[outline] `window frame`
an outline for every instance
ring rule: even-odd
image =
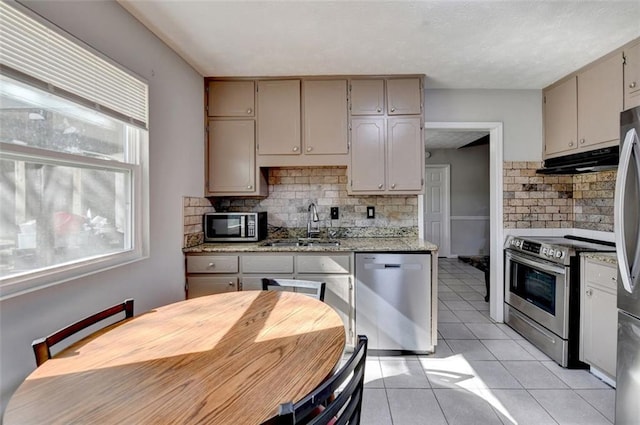
[[[149,204],[149,148],[148,111],[149,104],[148,83],[137,75],[80,40],[72,36],[22,5],[13,1],[3,2],[3,7],[10,7],[22,15],[22,19],[31,19],[35,25],[43,26],[54,32],[56,37],[64,37],[73,49],[79,50],[114,68],[110,69],[105,68],[104,72],[119,72],[137,80],[146,87],[140,93],[146,97],[136,99],[145,109],[136,109],[137,115],[128,115],[126,109],[120,111],[96,102],[100,97],[95,99],[87,98],[4,64],[0,62],[0,72],[10,78],[37,89],[48,91],[55,96],[72,102],[80,106],[92,108],[108,117],[117,119],[130,126],[141,130],[137,132],[127,131],[127,138],[136,135],[136,141],[127,148],[128,161],[116,161],[77,155],[35,147],[0,142],[0,158],[21,161],[33,161],[55,165],[116,171],[124,171],[130,174],[130,192],[128,198],[130,203],[129,224],[131,228],[131,246],[115,253],[103,254],[24,273],[0,278],[0,301],[27,293],[126,265],[148,258],[150,253]]]

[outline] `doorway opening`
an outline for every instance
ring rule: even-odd
[[[434,130],[455,130],[484,132],[489,134],[489,254],[490,276],[490,317],[498,322],[502,322],[504,314],[503,307],[504,302],[503,279],[503,241],[504,237],[503,222],[503,201],[502,196],[503,188],[503,124],[499,122],[425,122],[425,131]],[[419,211],[418,218],[420,234],[426,239],[427,231],[425,224],[425,195],[420,195],[418,201]],[[430,146],[426,146],[427,152]]]

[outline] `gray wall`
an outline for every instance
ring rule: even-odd
[[[426,149],[432,154],[426,160],[426,165],[445,164],[450,164],[450,214],[452,218],[450,225],[451,236],[450,249],[452,255],[488,255],[490,235],[489,219],[480,220],[476,217],[489,217],[490,213],[489,156],[489,145],[458,149],[431,150],[427,145]],[[466,219],[454,217],[469,217]]]
[[[503,122],[503,161],[539,161],[542,157],[543,136],[542,129],[542,90],[439,90],[425,90],[425,110],[426,122]]]
[[[93,1],[89,2],[69,1],[23,1],[25,5],[96,49],[145,78],[150,83],[150,139],[149,143],[150,167],[150,258],[131,264],[71,281],[0,302],[0,347],[1,407],[3,411],[13,391],[35,367],[31,346],[31,341],[93,312],[132,296],[135,300],[135,309],[138,313],[184,298],[184,262],[181,250],[183,233],[182,216],[182,195],[203,196],[203,174],[204,137],[202,116],[203,81],[200,75],[114,1]]]

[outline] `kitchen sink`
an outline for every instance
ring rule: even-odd
[[[336,247],[340,246],[340,241],[331,239],[305,238],[300,238],[296,240],[278,240],[266,241],[262,243],[262,246],[273,247]]]

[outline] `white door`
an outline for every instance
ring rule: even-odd
[[[449,209],[450,197],[450,165],[427,165],[425,175],[425,203],[424,207],[425,215],[424,219],[425,233],[426,240],[436,244],[439,248],[439,256],[446,257],[450,255],[450,213]]]

